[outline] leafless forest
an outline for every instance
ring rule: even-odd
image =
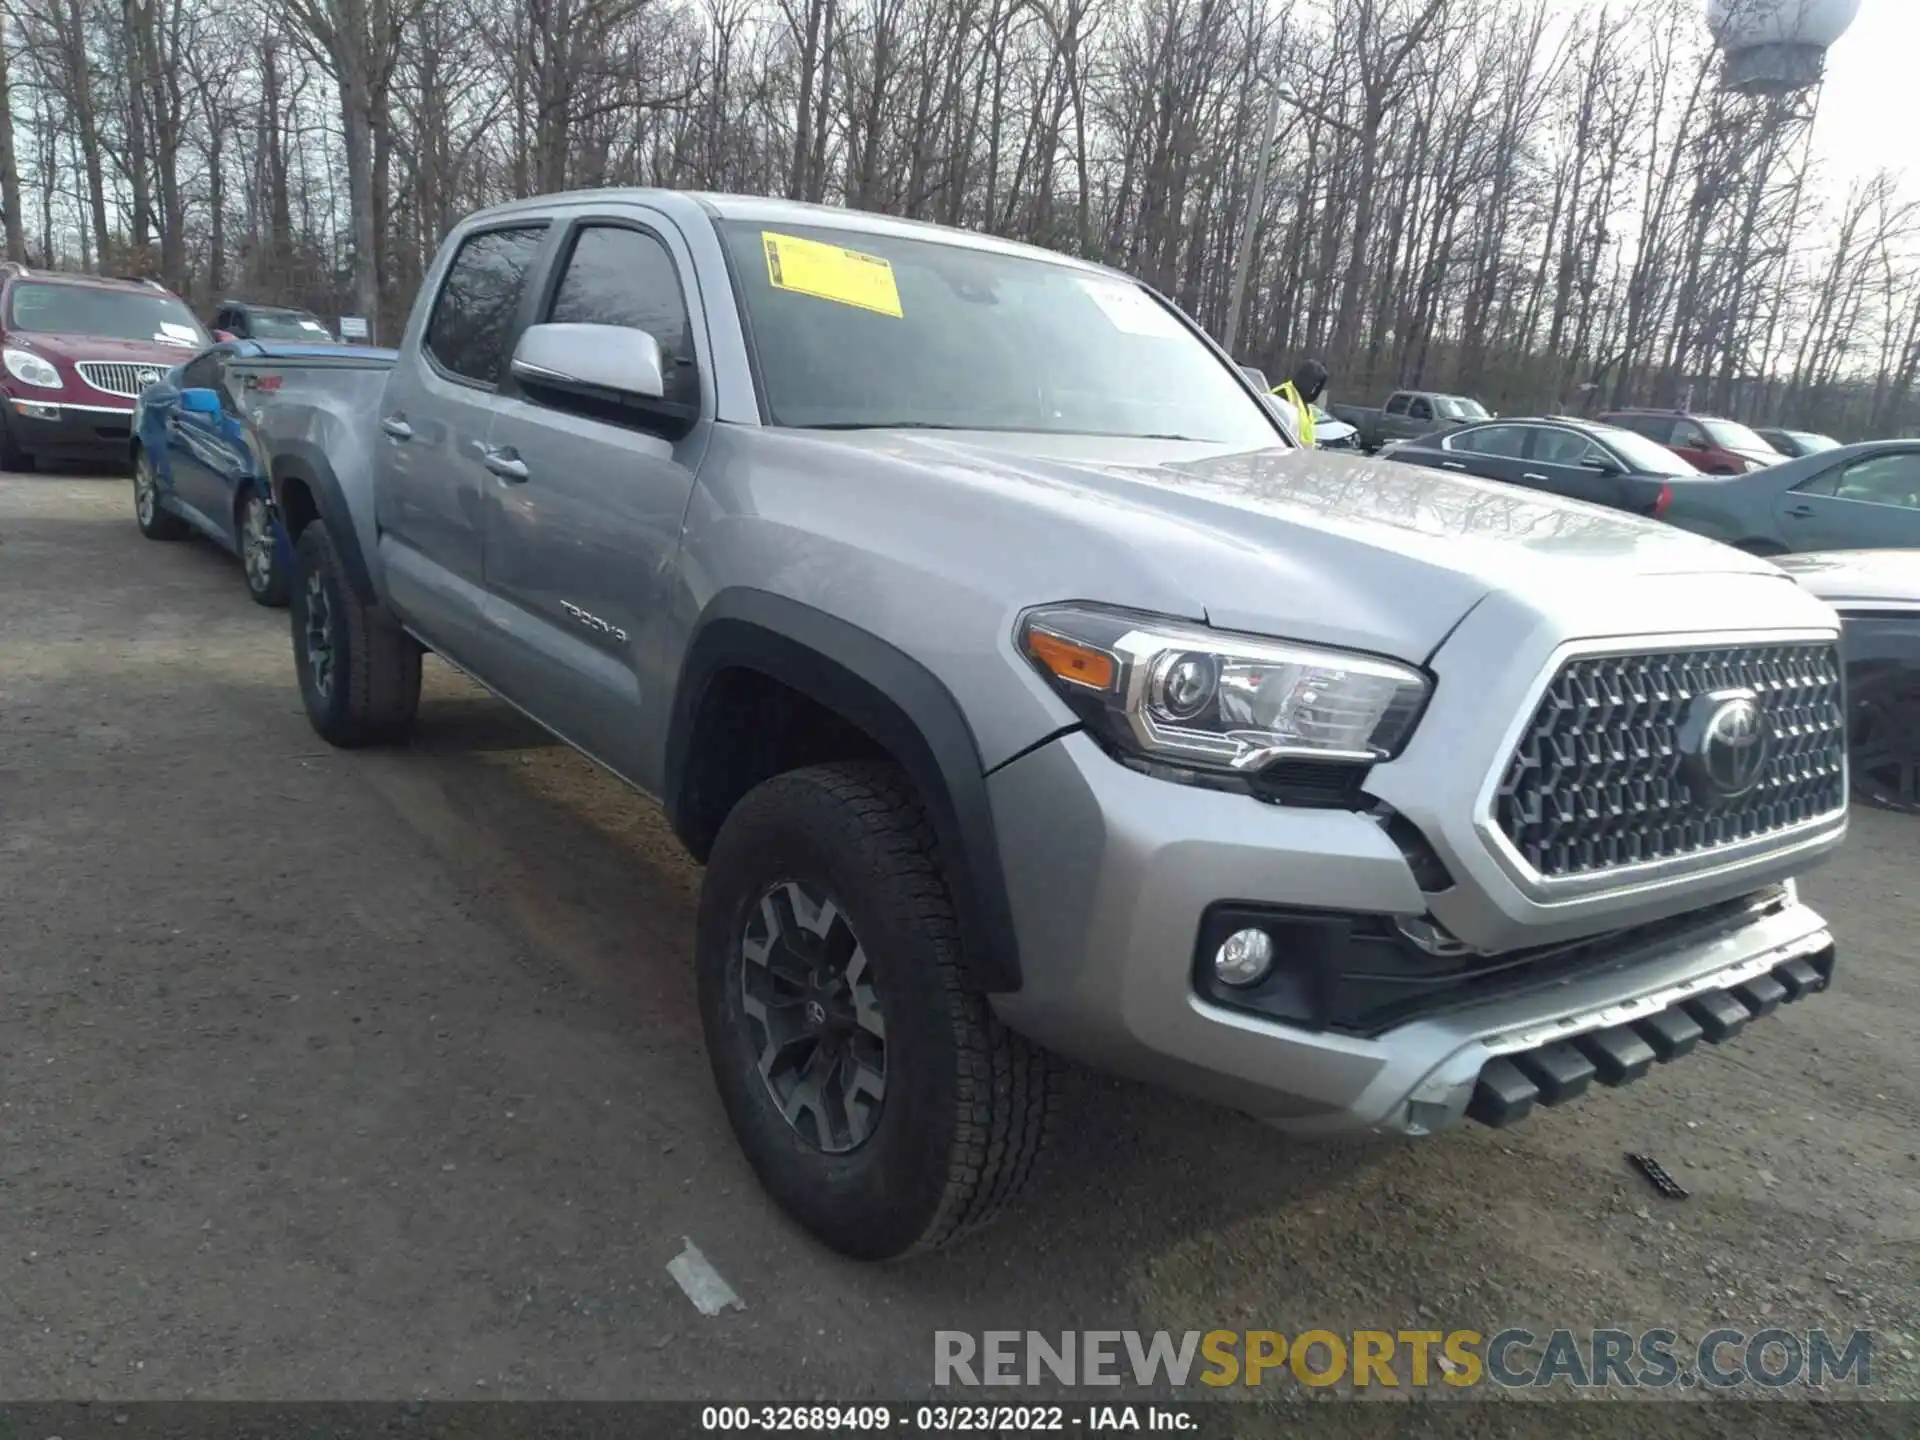
[[[1504,412],[1681,401],[1854,437],[1920,431],[1920,199],[1895,176],[1841,185],[1807,163],[1806,127],[1791,103],[1726,98],[1694,0],[934,0],[7,0],[0,78],[0,164],[8,253],[34,262],[155,274],[203,306],[228,293],[376,316],[378,338],[392,340],[441,235],[468,210],[502,199],[563,188],[638,183],[790,195],[990,230],[1131,268],[1221,334],[1271,85],[1290,85],[1241,325],[1240,357],[1279,371],[1305,351],[1328,361],[1337,398],[1362,401],[1399,382],[1469,390]]]

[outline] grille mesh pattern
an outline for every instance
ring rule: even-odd
[[[1840,658],[1832,643],[1713,648],[1658,654],[1580,658],[1568,661],[1551,683],[1514,752],[1496,799],[1496,822],[1527,862],[1545,878],[1573,876],[1693,854],[1779,831],[1839,810],[1844,804],[1845,725]],[[1770,735],[1770,750],[1758,785],[1732,800],[1692,784],[1678,740],[1689,702],[1696,696],[1739,687],[1755,692]]]
[[[84,362],[78,362],[77,368],[89,385],[102,392],[129,398],[137,398],[145,388],[141,376],[157,378],[164,375],[168,367],[162,364],[141,365],[122,362]]]

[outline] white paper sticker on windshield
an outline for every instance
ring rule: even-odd
[[[198,333],[193,327],[173,322],[160,321],[160,332],[155,338],[163,341],[167,340],[187,344],[198,344],[200,337]]]
[[[1183,328],[1173,314],[1143,290],[1134,285],[1097,278],[1080,278],[1077,282],[1116,328],[1125,333],[1160,338],[1177,338],[1184,334]]]

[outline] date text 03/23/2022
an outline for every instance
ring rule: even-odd
[[[895,1430],[906,1434],[1142,1431],[1164,1433],[1190,1433],[1199,1430],[1199,1417],[1194,1408],[1123,1403],[1083,1405],[1018,1405],[922,1404],[707,1406],[701,1412],[702,1431],[746,1433],[793,1432],[882,1433]]]

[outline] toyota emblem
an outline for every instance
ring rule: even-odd
[[[1752,690],[1734,689],[1700,695],[1691,703],[1679,736],[1681,755],[1690,781],[1703,800],[1734,800],[1749,793],[1761,783],[1771,752],[1771,737],[1766,716]]]

